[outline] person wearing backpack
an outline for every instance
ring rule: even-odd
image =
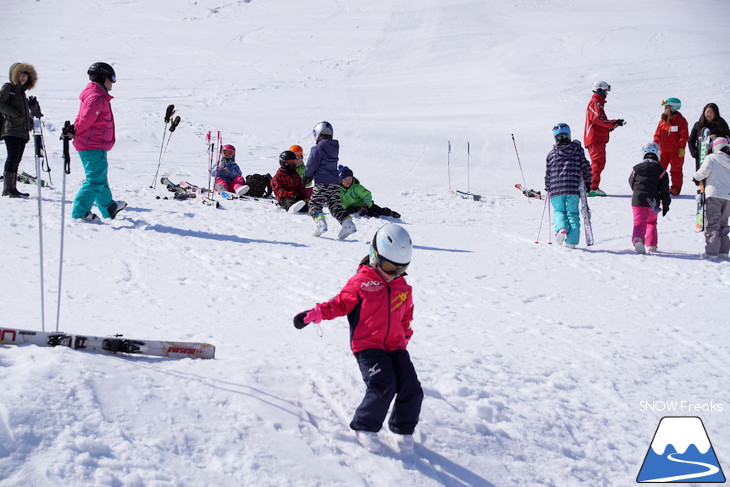
[[[705,215],[707,224],[705,230],[705,251],[700,257],[714,261],[729,260],[730,244],[728,221],[730,217],[730,141],[725,137],[717,137],[711,141],[712,154],[706,156],[704,162],[693,176],[693,180],[698,183],[704,181],[704,189],[706,197],[706,204]]]
[[[637,254],[653,253],[657,252],[658,235],[657,228],[657,218],[660,211],[664,217],[669,210],[671,200],[669,182],[669,176],[665,168],[660,165],[660,146],[655,142],[650,142],[642,147],[643,161],[633,167],[629,180],[629,184],[632,190],[632,202],[633,222],[632,243]]]
[[[13,198],[28,197],[29,193],[23,193],[17,190],[17,178],[18,170],[26,145],[30,139],[30,133],[33,129],[33,122],[26,92],[34,87],[38,79],[36,71],[32,65],[25,63],[14,63],[9,70],[9,82],[4,84],[0,90],[0,113],[2,113],[2,126],[0,130],[0,139],[5,141],[7,152],[7,157],[4,168],[2,196]]]

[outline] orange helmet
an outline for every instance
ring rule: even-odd
[[[291,151],[298,157],[304,156],[303,155],[303,150],[301,146],[297,145],[294,145],[289,148],[290,152]]]

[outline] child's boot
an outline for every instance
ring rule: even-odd
[[[349,217],[342,222],[342,227],[337,237],[341,240],[345,239],[348,236],[356,232],[356,227],[351,217]]]
[[[646,251],[645,246],[643,240],[639,237],[634,237],[632,241],[634,247],[637,254],[646,254]]]
[[[316,214],[315,219],[316,227],[313,235],[317,237],[326,232],[328,228],[327,229],[327,224],[324,213],[320,211]]]
[[[556,245],[563,245],[567,237],[567,233],[566,229],[562,228],[556,233],[555,237],[555,241]]]
[[[378,438],[377,433],[365,431],[357,430],[356,432],[356,436],[361,445],[371,452],[376,453],[380,452],[382,448],[382,444]]]

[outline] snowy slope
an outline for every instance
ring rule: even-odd
[[[41,78],[34,92],[43,107],[54,188],[43,191],[45,329],[56,329],[62,187],[60,126],[75,116],[88,65],[100,59],[114,64],[119,79],[113,90],[118,143],[110,154],[110,184],[116,198],[130,202],[123,218],[97,226],[69,222],[71,202],[84,176],[75,153],[68,182],[60,328],[67,332],[211,342],[218,348],[214,361],[99,356],[65,349],[0,346],[0,486],[280,486],[284,485],[613,486],[633,484],[663,411],[645,411],[642,400],[725,405],[720,411],[682,410],[675,415],[701,415],[721,465],[730,463],[728,286],[730,266],[698,260],[704,238],[692,231],[694,204],[691,183],[659,223],[660,255],[636,257],[630,249],[631,217],[628,175],[656,126],[664,97],[680,97],[685,117],[693,124],[707,101],[729,108],[727,1],[617,1],[602,5],[568,0],[455,1],[249,0],[57,2],[5,0],[2,11],[0,68],[19,60],[35,64]],[[357,219],[358,233],[344,242],[336,240],[337,222],[323,239],[311,237],[313,222],[305,215],[288,215],[267,202],[225,202],[219,211],[195,203],[155,199],[166,191],[150,189],[160,149],[164,109],[173,102],[184,122],[173,135],[160,174],[207,185],[205,132],[220,129],[246,173],[275,171],[278,153],[293,144],[311,147],[311,127],[323,118],[333,123],[342,159],[374,194],[376,202],[400,212],[416,246],[409,274],[416,305],[415,334],[409,348],[426,394],[417,434],[417,456],[405,459],[393,450],[377,457],[360,448],[347,425],[364,389],[349,348],[347,321],[340,319],[298,331],[291,324],[292,315],[334,295],[354,271],[382,220]],[[591,83],[598,78],[613,84],[606,112],[629,123],[612,134],[604,188],[613,197],[591,200],[597,245],[572,251],[548,245],[547,215],[536,246],[543,204],[521,196],[512,186],[522,180],[510,134],[514,134],[528,186],[540,189],[554,123],[567,121],[580,139]],[[35,196],[23,201],[0,199],[1,326],[41,328],[38,207]],[[479,203],[448,194],[447,147],[451,141],[450,184],[484,195]],[[20,169],[34,172],[30,145]]]

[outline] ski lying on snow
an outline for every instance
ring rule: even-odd
[[[542,196],[540,191],[525,188],[523,185],[519,184],[515,184],[515,187],[523,193],[523,195],[529,198],[542,199]]]
[[[36,185],[38,180],[33,176],[24,171],[24,172],[17,174],[17,181],[25,184],[29,184]],[[48,187],[50,186],[48,182],[44,180],[41,180],[41,187]]]
[[[215,352],[215,347],[211,344],[191,342],[128,339],[118,335],[110,337],[103,337],[69,334],[61,332],[49,332],[4,328],[0,328],[0,344],[7,345],[33,344],[39,346],[65,346],[77,350],[108,354],[119,354],[146,355],[173,358],[190,358],[213,359]]]
[[[465,191],[451,189],[450,192],[465,199],[469,199],[475,201],[480,201],[482,197],[481,196],[481,195],[474,194],[470,192],[463,192]]]

